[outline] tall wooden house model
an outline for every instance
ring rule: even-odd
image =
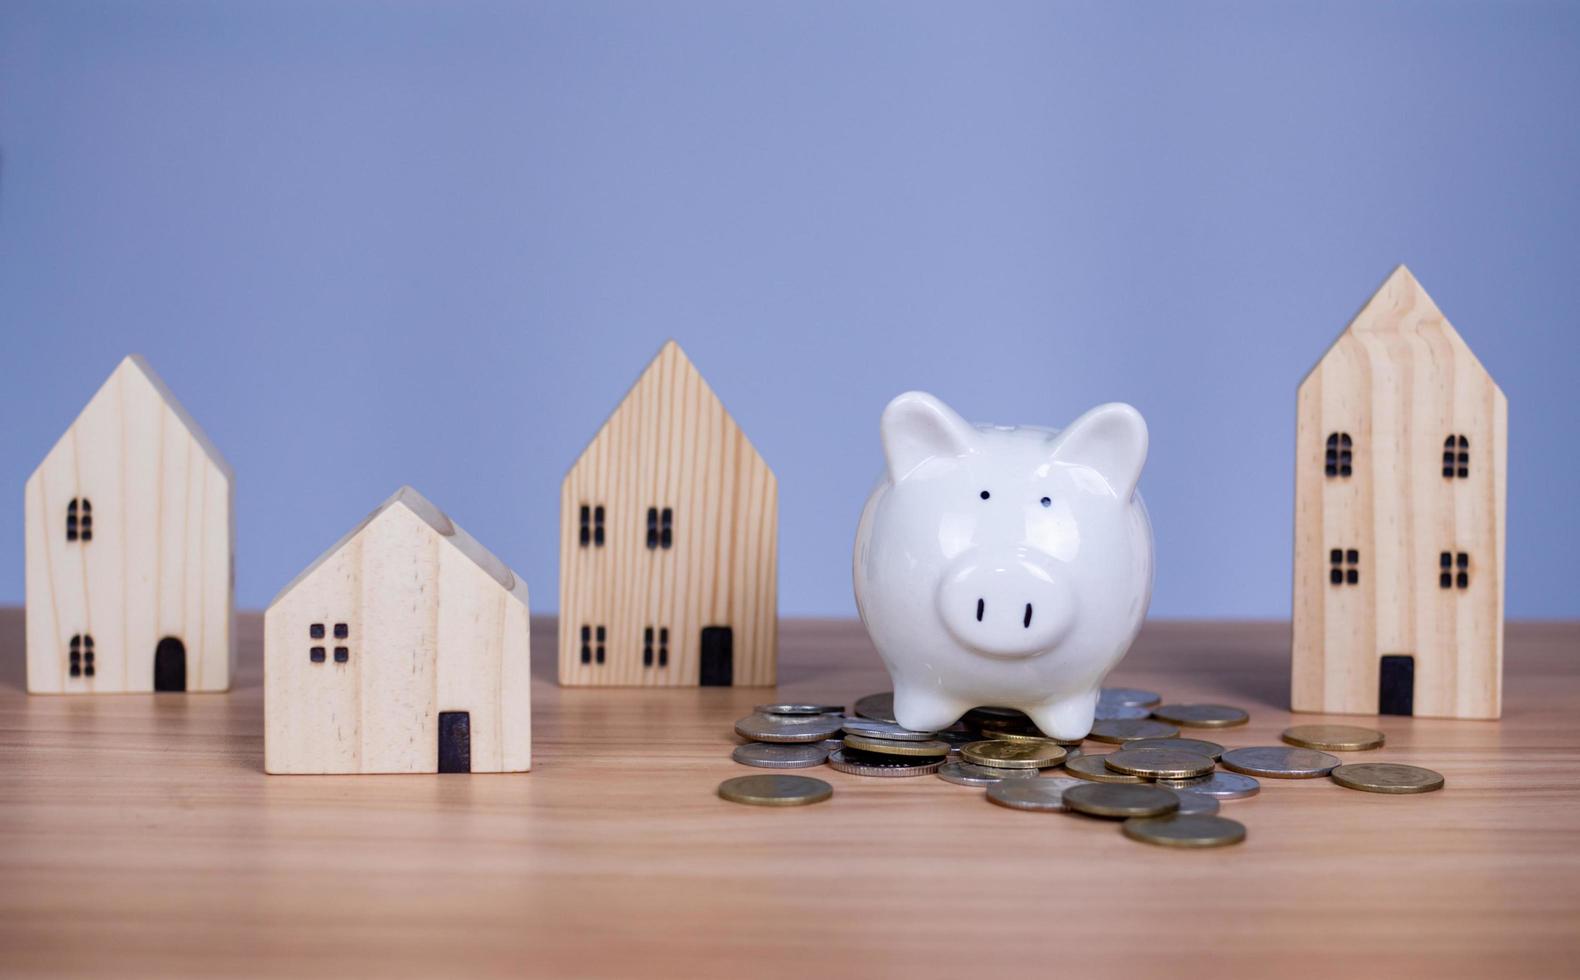
[[[1400,266],[1366,305],[1301,384],[1298,394],[1292,705],[1298,711],[1490,719],[1500,716],[1503,640],[1507,403],[1502,391],[1409,271]]]
[[[373,773],[516,772],[530,769],[531,743],[529,624],[526,583],[423,497],[403,487],[284,588],[265,613],[265,770],[270,773]]]
[[[777,482],[773,474],[680,347],[671,340],[659,352],[569,472],[562,485],[561,510],[559,677],[561,684],[670,687],[727,685],[758,686],[775,684],[777,645]]]
[[[142,356],[129,356],[120,363],[28,479],[24,493],[27,682],[30,693],[102,693],[227,690],[235,664],[233,471]]]

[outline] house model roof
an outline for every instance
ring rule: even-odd
[[[403,486],[376,508],[352,529],[305,568],[271,600],[271,606],[279,602],[324,563],[392,507],[403,507],[418,518],[508,592],[524,603],[526,599],[526,583],[518,577],[499,559],[455,523],[428,499],[410,486]]]
[[[67,437],[73,427],[91,410],[104,410],[114,406],[105,406],[101,409],[96,404],[101,397],[111,397],[110,389],[119,382],[145,385],[152,390],[189,433],[203,453],[228,481],[234,484],[234,471],[202,428],[181,403],[143,355],[133,354],[122,359],[52,448],[52,454]]]
[[[687,409],[681,398],[663,396],[665,392],[694,392],[696,397],[716,405],[723,420],[724,431],[715,432],[717,436],[739,437],[755,463],[771,473],[771,469],[741,430],[717,395],[677,342],[672,339],[665,343],[628,390],[571,467],[572,474],[590,459],[612,425],[624,416],[644,413],[653,417],[643,417],[643,424],[663,429],[676,412]]]
[[[1437,340],[1445,342],[1490,379],[1490,375],[1474,353],[1407,267],[1400,264],[1368,300],[1303,379],[1302,386],[1312,377],[1318,367],[1331,356],[1342,342],[1352,339],[1381,338],[1389,336],[1417,340]]]

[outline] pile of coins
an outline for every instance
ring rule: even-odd
[[[1377,793],[1421,793],[1443,788],[1443,777],[1428,769],[1392,763],[1346,764],[1331,751],[1368,751],[1384,746],[1383,733],[1347,725],[1297,725],[1282,732],[1283,745],[1230,748],[1206,739],[1181,736],[1181,728],[1228,729],[1248,723],[1247,711],[1220,704],[1165,704],[1154,692],[1125,688],[1102,688],[1088,740],[1107,744],[1104,754],[1084,754],[1083,741],[1050,739],[1020,710],[997,707],[976,707],[948,729],[934,732],[913,731],[900,726],[893,715],[892,692],[869,695],[857,701],[851,714],[836,704],[766,704],[735,723],[736,733],[748,741],[733,750],[734,761],[758,768],[797,769],[824,765],[857,776],[891,778],[934,774],[951,784],[982,788],[989,802],[1012,809],[1074,813],[1122,822],[1122,833],[1130,839],[1165,846],[1198,848],[1231,845],[1245,840],[1245,825],[1218,815],[1221,802],[1250,798],[1260,791],[1258,778],[1327,778],[1345,788]],[[806,805],[831,798],[834,789],[827,781],[803,776],[741,776],[721,784],[719,795],[734,802],[776,806]]]

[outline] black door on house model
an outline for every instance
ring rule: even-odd
[[[1413,716],[1414,660],[1413,655],[1385,655],[1380,658],[1379,675],[1379,714]]]
[[[440,712],[438,730],[438,773],[471,773],[469,712],[464,711]]]
[[[186,690],[186,653],[182,641],[173,637],[167,637],[159,641],[156,650],[154,665],[154,692],[180,692]]]
[[[733,686],[733,628],[726,626],[708,626],[701,629],[699,680],[700,686]]]

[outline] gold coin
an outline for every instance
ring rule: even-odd
[[[1099,720],[1094,722],[1088,738],[1097,741],[1119,744],[1142,739],[1161,738],[1171,738],[1179,735],[1179,729],[1173,725],[1149,719]]]
[[[1031,733],[983,728],[981,734],[986,740],[1000,740],[1014,742],[1025,742],[1054,741],[1045,737],[1040,731]]]
[[[1131,839],[1164,846],[1194,848],[1218,847],[1239,843],[1245,839],[1246,830],[1243,824],[1226,818],[1203,814],[1177,814],[1158,818],[1130,818],[1122,825],[1122,832]]]
[[[1359,751],[1380,748],[1386,743],[1384,733],[1358,726],[1314,724],[1296,726],[1286,729],[1280,736],[1285,743],[1305,748],[1329,751]]]
[[[1164,704],[1152,709],[1152,717],[1186,727],[1227,728],[1246,724],[1249,716],[1244,710],[1231,706],[1216,704]]]
[[[732,802],[762,806],[796,806],[812,804],[829,799],[833,792],[832,785],[822,780],[808,777],[776,774],[764,774],[730,778],[719,785],[717,795]]]
[[[1150,779],[1166,778],[1175,779],[1185,779],[1205,775],[1213,771],[1215,767],[1214,760],[1203,755],[1176,749],[1133,749],[1128,747],[1103,757],[1103,761],[1107,768],[1123,773]]]
[[[1225,749],[1217,743],[1199,739],[1176,737],[1174,738],[1154,738],[1134,740],[1124,743],[1124,749],[1155,748],[1176,749],[1194,753],[1217,761]]]
[[[1425,768],[1401,764],[1387,763],[1361,763],[1344,765],[1334,768],[1330,775],[1334,782],[1347,788],[1368,792],[1390,794],[1409,794],[1429,792],[1442,789],[1445,783],[1441,774]]]
[[[1144,782],[1140,777],[1121,773],[1108,768],[1105,763],[1106,755],[1083,755],[1075,758],[1067,758],[1063,769],[1073,776],[1095,782],[1125,784],[1138,784]]]
[[[1178,810],[1180,797],[1171,790],[1151,785],[1120,785],[1089,782],[1067,789],[1063,795],[1063,801],[1070,809],[1090,815],[1111,818],[1148,817],[1160,816]]]
[[[886,755],[925,757],[940,757],[949,755],[950,747],[948,743],[937,740],[897,740],[852,733],[846,733],[842,742],[846,748]]]
[[[1040,740],[1033,742],[1013,742],[994,740],[971,743],[961,748],[961,755],[966,761],[980,765],[1004,768],[1046,768],[1059,765],[1067,758],[1065,749],[1052,741]]]

